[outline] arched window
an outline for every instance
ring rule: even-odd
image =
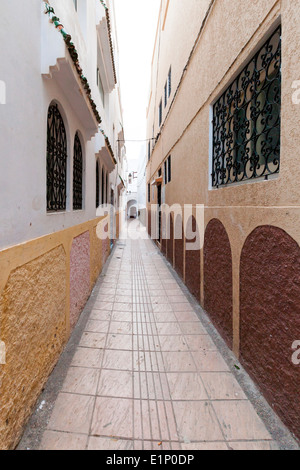
[[[82,148],[80,140],[78,133],[76,133],[74,143],[74,149],[73,172],[73,210],[82,210],[83,206],[83,157]]]
[[[96,208],[98,208],[100,204],[100,175],[99,166],[99,162],[97,159],[96,164]]]
[[[63,119],[59,111],[57,104],[54,104],[49,107],[48,113],[47,130],[47,212],[56,212],[66,210],[67,188],[67,141],[66,132]]]

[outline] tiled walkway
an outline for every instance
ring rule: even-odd
[[[163,259],[150,240],[121,242],[118,246],[110,262],[105,278],[76,352],[42,440],[41,449],[124,449],[128,450],[229,449],[274,449],[276,445],[253,407],[242,390],[175,279]]]

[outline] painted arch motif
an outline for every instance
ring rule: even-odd
[[[206,228],[204,244],[204,307],[218,330],[230,348],[233,346],[233,314],[232,316],[233,304],[232,255],[230,242],[225,228],[221,222],[217,219],[213,219],[209,223]]]
[[[299,392],[300,376],[300,367],[294,364],[292,360],[293,353],[292,346],[295,341],[300,339],[300,246],[285,231],[273,226],[262,226],[253,231],[247,239],[242,251],[240,269],[240,341],[241,361],[249,373],[259,386],[264,395],[276,412],[291,430],[300,438],[300,396]]]

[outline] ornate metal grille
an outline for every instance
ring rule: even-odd
[[[48,112],[47,135],[47,212],[63,211],[66,210],[66,204],[67,192],[66,188],[67,182],[67,141],[65,128],[63,120],[57,105],[50,105]]]
[[[222,95],[215,104],[213,110],[213,153],[212,186],[217,187],[260,177],[267,179],[269,175],[279,173],[280,167],[281,77],[281,27],[279,27]]]
[[[73,173],[73,210],[81,210],[83,206],[83,156],[81,143],[77,132],[75,136],[74,147]]]
[[[98,208],[100,204],[100,178],[99,167],[99,163],[97,160],[96,165],[96,208]]]

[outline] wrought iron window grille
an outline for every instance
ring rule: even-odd
[[[73,172],[73,210],[82,210],[83,206],[83,156],[81,143],[79,138],[78,133],[76,133],[74,143],[74,149]]]
[[[100,178],[99,163],[97,159],[96,164],[96,210],[99,206],[100,204]]]
[[[67,141],[66,132],[63,119],[56,104],[50,106],[48,111],[47,132],[47,212],[66,211],[67,189]]]
[[[252,58],[213,106],[213,151],[212,174],[212,188],[223,186],[263,177],[267,179],[271,176],[280,172],[280,135],[281,113],[281,25]]]

